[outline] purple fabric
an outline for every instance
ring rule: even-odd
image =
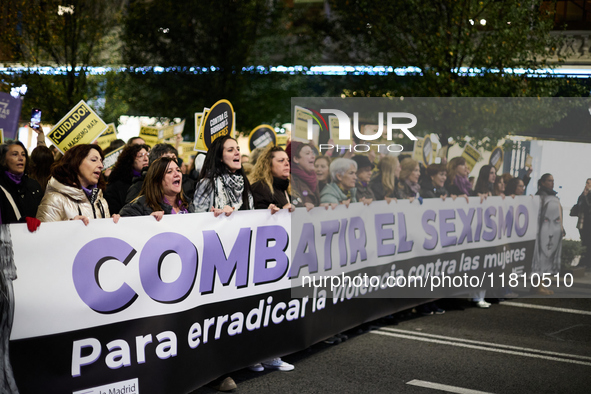
[[[407,179],[406,178],[405,182],[413,192],[415,195],[420,192],[420,184],[415,182],[412,182]]]
[[[12,181],[16,184],[20,184],[24,175],[24,173],[22,174],[14,174],[8,171],[5,171],[5,173],[11,181]]]
[[[456,176],[453,182],[464,194],[469,195],[471,194],[471,184],[468,178],[460,176],[461,175],[456,175]]]
[[[93,192],[93,188],[94,189],[98,186],[96,185],[92,185],[88,188],[84,188],[86,187],[81,186],[82,189],[85,193],[90,200],[90,198]]]
[[[141,175],[141,171],[138,171],[134,169],[132,169],[132,173],[133,177],[140,177]]]

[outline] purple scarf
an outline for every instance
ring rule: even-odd
[[[5,173],[11,181],[18,185],[19,184],[20,184],[24,175],[24,173],[22,174],[16,175],[18,174],[14,174],[8,171],[5,171]]]
[[[471,184],[468,178],[460,176],[461,175],[456,175],[456,176],[453,181],[453,185],[454,183],[460,190],[463,194],[470,195],[471,193]]]
[[[412,182],[407,179],[406,178],[405,183],[412,191],[415,195],[420,192],[420,184],[415,182]]]
[[[318,184],[317,177],[315,172],[309,173],[305,171],[298,165],[294,163],[291,169],[292,174],[302,179],[308,186],[313,193],[315,192]]]

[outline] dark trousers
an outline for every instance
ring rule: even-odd
[[[581,242],[582,246],[586,246],[586,251],[582,254],[579,266],[584,267],[591,270],[591,226],[584,226],[584,228],[579,230],[580,234]]]

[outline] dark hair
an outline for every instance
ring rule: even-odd
[[[520,181],[523,182],[520,178],[515,177],[515,178],[510,179],[507,183],[505,189],[505,194],[508,195],[515,195],[516,193],[516,189]]]
[[[161,144],[157,144],[150,150],[149,155],[149,164],[150,164],[159,158],[168,153],[172,153],[176,156],[177,160],[179,156],[177,149],[175,149],[171,144],[163,143],[159,143]]]
[[[447,169],[445,164],[430,164],[426,169],[426,175],[430,177],[434,176],[440,173],[441,172],[443,172],[447,173]]]
[[[167,168],[172,161],[176,164],[176,160],[169,157],[162,157],[157,159],[150,165],[141,189],[140,196],[145,196],[146,204],[155,211],[161,211],[160,203],[163,202],[164,194],[163,196],[162,184]],[[187,209],[188,204],[184,197],[182,189],[182,180],[181,182],[181,192],[176,196],[180,203],[181,207]]]
[[[491,165],[485,165],[480,169],[479,173],[474,190],[474,192],[482,194],[486,194],[493,191],[492,189],[493,185],[489,181],[490,169],[496,168]]]
[[[103,152],[105,155],[116,150],[122,146],[126,145],[124,141],[120,139],[115,139],[117,140],[113,140],[110,144]]]
[[[136,137],[131,137],[129,140],[128,138],[127,145],[132,145],[134,140],[138,139],[142,139],[142,140],[144,139],[140,136],[134,136]]]
[[[539,190],[542,186],[542,183],[546,181],[551,176],[553,176],[549,173],[544,173],[538,181],[538,188]]]
[[[51,176],[51,166],[54,162],[54,157],[52,151],[46,146],[37,146],[32,152],[30,157],[31,161],[30,172],[29,177],[37,181],[40,185],[43,191],[45,191],[48,181]]]
[[[231,173],[227,166],[223,162],[223,154],[225,142],[230,139],[237,141],[229,135],[225,135],[214,140],[211,145],[206,155],[200,175],[200,179],[210,179],[208,185],[204,192],[207,193],[211,193],[216,178]],[[246,210],[252,209],[249,204],[250,184],[248,179],[242,167],[233,174],[240,175],[244,178],[243,204],[242,207]]]
[[[113,182],[117,180],[121,180],[125,182],[130,183],[133,177],[132,171],[134,162],[138,153],[143,149],[147,152],[150,152],[149,146],[145,145],[136,144],[134,145],[126,145],[121,152],[117,159],[117,160],[109,177],[109,182]]]
[[[59,182],[68,186],[79,188],[81,188],[78,177],[79,173],[79,168],[82,162],[88,155],[92,149],[96,150],[99,154],[102,160],[104,160],[104,155],[102,150],[99,145],[84,144],[77,145],[68,150],[61,159],[53,164],[51,168],[52,176]],[[105,186],[104,176],[101,173],[97,186],[99,189],[104,190]]]
[[[6,163],[6,156],[10,147],[14,145],[18,145],[24,150],[25,154],[25,163],[24,174],[28,174],[29,170],[29,157],[28,152],[26,148],[23,143],[17,140],[10,140],[1,145],[0,146],[0,168],[3,172],[8,170]]]

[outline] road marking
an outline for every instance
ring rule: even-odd
[[[552,311],[559,312],[570,313],[584,315],[591,315],[591,311],[587,311],[572,309],[555,307],[522,303],[506,301],[501,303],[501,305],[518,307],[535,309],[539,309]]]
[[[536,353],[553,356],[568,358],[577,358],[583,360],[591,361],[591,357],[578,355],[555,352],[535,349],[487,342],[459,338],[420,332],[398,329],[386,327],[382,327],[381,330],[392,332],[433,338],[455,342],[460,342],[504,349],[513,350],[531,353]]]
[[[452,393],[463,394],[492,394],[492,393],[475,390],[454,386],[447,385],[425,381],[415,379],[406,383],[410,385],[439,390],[448,392]]]
[[[588,357],[542,351],[534,349],[528,349],[525,351],[509,350],[507,346],[503,345],[491,344],[485,343],[489,346],[474,345],[466,342],[478,342],[473,341],[451,338],[453,340],[429,338],[430,334],[421,336],[415,335],[415,333],[402,330],[398,330],[406,333],[404,334],[393,332],[388,332],[396,329],[388,329],[386,332],[385,329],[370,331],[371,334],[375,334],[400,338],[434,343],[453,346],[494,352],[528,357],[582,365],[591,366],[591,362],[571,359],[578,358],[586,359]],[[567,358],[561,358],[552,356],[544,355],[544,353],[553,353]]]

